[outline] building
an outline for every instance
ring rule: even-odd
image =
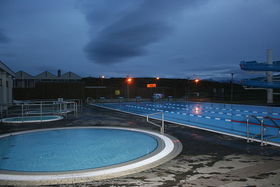
[[[33,76],[23,71],[20,71],[16,72],[15,79],[15,88],[35,88],[36,86],[36,84],[38,84],[42,82],[65,82],[80,81],[82,78],[78,75],[72,72],[67,72],[61,75],[61,71],[59,69],[58,72],[57,76],[47,71],[45,71],[35,76]]]
[[[17,72],[16,73],[15,78],[15,82],[14,87],[19,88],[34,88],[35,86],[35,78],[31,75],[25,72],[21,71]]]
[[[1,105],[5,105],[13,102],[13,78],[15,77],[15,73],[7,66],[2,62],[0,60],[0,103]]]
[[[83,98],[84,85],[81,77],[73,72],[67,72],[63,74],[58,69],[57,75],[51,73],[47,71],[45,71],[39,74],[34,76],[22,71],[16,72],[14,91],[14,98],[18,100],[46,99],[56,99],[61,97],[70,99]]]

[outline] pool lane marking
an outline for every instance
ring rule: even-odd
[[[201,106],[201,109],[214,109],[227,110],[241,112],[247,113],[251,111],[246,110],[235,109],[231,109],[219,108],[213,107]],[[259,113],[268,114],[268,112],[264,112],[258,111],[260,112],[256,111],[252,111],[254,113]],[[177,106],[187,107],[193,107],[195,106],[185,105],[178,105]],[[179,108],[177,107],[177,109],[189,110],[190,109],[183,108]],[[272,113],[272,115],[279,115],[279,113]],[[156,105],[149,104],[149,106],[154,106]],[[175,107],[169,107],[170,108],[174,108],[175,110]],[[175,106],[177,105],[176,104],[173,105]],[[162,107],[162,106],[163,105],[159,106]],[[205,112],[207,112],[206,110]],[[220,114],[222,114],[221,112]]]
[[[190,116],[195,117],[208,119],[217,120],[223,120],[221,119],[223,118],[214,117],[206,116],[191,114],[188,115]],[[182,113],[178,112],[175,114],[182,115],[187,115],[186,113]],[[232,121],[229,119],[223,119],[224,120],[228,122]],[[170,113],[174,113],[172,110]],[[164,111],[167,112],[169,111]]]
[[[221,108],[213,107],[201,106],[201,109],[204,109],[202,108],[207,109],[205,108],[213,109],[228,110],[232,111],[232,110],[234,111],[243,112],[247,113],[251,111],[246,110],[234,109],[229,109]],[[163,105],[153,104],[146,104],[144,105],[155,107],[166,107],[165,105],[167,105],[165,104]],[[176,108],[178,109],[189,110],[188,108],[190,107],[192,108],[195,106],[187,105],[179,105],[179,104],[176,106],[181,106],[189,107],[186,109],[187,108]],[[268,114],[268,112],[257,111],[253,111],[251,112],[255,114],[257,113]],[[270,114],[272,115],[279,115],[279,113],[275,112],[273,113]],[[173,105],[175,106],[177,105],[175,104],[166,104],[169,105]],[[174,108],[175,110],[175,107],[168,107],[169,108]],[[280,120],[276,118],[275,120]],[[128,106],[130,105],[126,105],[124,106]],[[207,111],[205,110],[205,112],[209,112]],[[222,114],[221,112],[220,114]]]
[[[240,123],[242,123],[247,124],[247,122],[245,121],[231,120],[231,122]],[[278,127],[270,125],[263,124],[263,126],[267,127],[276,128],[278,129]],[[253,125],[262,126],[260,124],[251,122],[248,122],[248,125],[249,124]]]
[[[242,112],[246,113],[251,112],[247,110],[233,109],[218,108],[210,107],[203,107],[202,105],[201,109],[204,110],[202,109],[215,109],[219,110],[217,109],[222,110],[227,110],[231,111]],[[256,111],[252,111],[252,113],[258,113],[269,114],[267,112],[263,112],[259,111],[261,112]],[[278,113],[273,113],[273,115],[278,115]],[[215,113],[217,112],[211,111],[211,113]],[[183,108],[176,108],[179,109],[185,109]],[[205,112],[207,112],[209,111],[205,110]],[[221,112],[220,114],[222,114]]]
[[[194,116],[194,117],[210,119],[217,120],[221,120],[221,118],[205,116],[189,114],[189,116]],[[147,110],[160,111],[161,111],[169,113],[169,111],[167,111],[151,108],[139,107]],[[215,112],[211,111],[211,112],[206,110],[203,112],[209,113],[209,112],[214,114],[215,113],[226,115],[233,115],[229,113],[226,114],[222,112]],[[133,105],[126,105],[124,106],[128,107],[139,108]],[[185,113],[176,112],[176,114],[181,115],[188,115]],[[280,120],[280,118],[271,118],[274,120]],[[236,114],[235,116],[239,116],[239,117],[243,115],[240,114]],[[170,111],[170,113],[174,114],[175,113],[174,111]],[[160,106],[158,105],[148,105],[151,106]],[[262,112],[263,114],[267,114],[267,112]],[[264,116],[259,116],[257,117],[261,118]],[[272,113],[275,114],[279,114],[277,113]],[[225,121],[228,121],[226,118]],[[172,107],[170,108],[175,108],[173,107]],[[255,111],[253,112],[258,112],[256,111]]]
[[[217,117],[203,116],[199,115],[189,114],[189,116],[201,118],[203,118],[203,117],[207,119],[220,120],[222,119]],[[175,114],[182,115],[188,115],[186,113],[182,113],[178,112]],[[173,114],[176,112],[172,111],[164,111],[164,112]],[[143,109],[152,110],[149,108],[145,108]],[[158,110],[156,111],[161,111],[159,110]],[[227,121],[226,119],[225,121]]]

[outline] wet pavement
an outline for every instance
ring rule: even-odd
[[[235,186],[280,186],[280,148],[272,146],[261,147],[258,143],[252,143],[248,144],[245,140],[235,138],[172,124],[166,124],[166,133],[178,138],[183,143],[183,150],[181,154],[172,160],[165,163],[157,167],[138,173],[118,178],[70,185],[51,185],[54,186],[75,186],[79,187],[92,186],[101,186],[105,187],[114,186],[160,186],[164,187],[175,186]],[[1,124],[0,134],[11,132],[42,128],[77,126],[115,126],[146,129],[151,130],[158,130],[158,128],[154,127],[147,123],[145,118],[123,113],[108,110],[94,107],[84,109],[77,119],[69,117],[65,120],[47,123],[27,124]]]

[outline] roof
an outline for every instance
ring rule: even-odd
[[[13,77],[15,77],[15,73],[6,65],[4,63],[0,61],[0,71],[2,71],[6,72]]]
[[[34,79],[34,76],[31,75],[23,71],[18,71],[17,73],[16,71],[15,78],[18,79]]]
[[[61,77],[61,79],[66,79],[77,80],[82,78],[78,75],[72,72],[66,72],[68,73],[64,73]]]
[[[65,73],[60,77],[57,76],[47,71],[45,71],[35,76],[33,76],[23,71],[19,71],[15,74],[15,78],[17,79],[21,79],[42,80],[79,80],[83,78],[73,72],[69,72]]]
[[[58,77],[51,73],[47,71],[45,71],[39,74],[34,77],[36,79],[50,79],[48,80],[58,79]]]

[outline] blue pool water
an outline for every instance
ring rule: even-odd
[[[242,105],[213,103],[189,102],[141,102],[137,103],[106,103],[94,104],[98,106],[144,116],[158,112],[164,112],[164,116],[165,120],[171,122],[183,125],[186,125],[213,131],[245,137],[247,136],[247,121],[248,115],[254,115],[261,119],[266,116],[270,116],[273,120],[264,119],[265,131],[265,137],[268,142],[276,143],[280,145],[280,135],[279,131],[280,123],[280,107],[270,107],[262,106]],[[259,121],[253,118],[249,118],[249,125],[248,127],[250,136],[256,136],[260,134],[261,128]],[[152,117],[160,119],[160,114]]]
[[[30,172],[57,172],[98,168],[126,162],[134,160],[152,152],[156,149],[158,144],[155,138],[147,134],[133,131],[116,129],[88,128],[73,129],[61,129],[42,131],[32,132],[0,138],[0,170],[6,170]]]

